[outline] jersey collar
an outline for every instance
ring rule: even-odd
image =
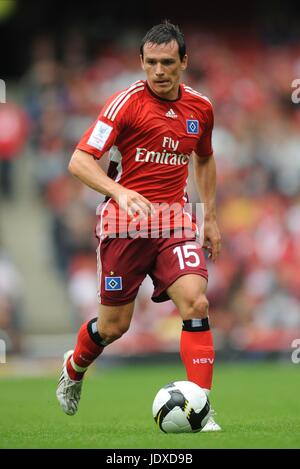
[[[179,91],[178,96],[176,99],[172,100],[167,99],[163,98],[162,98],[154,93],[150,87],[146,79],[145,84],[146,82],[146,88],[148,91],[152,96],[160,101],[167,102],[175,102],[181,99],[182,95],[182,86],[183,85],[179,84]]]

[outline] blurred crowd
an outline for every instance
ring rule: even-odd
[[[5,344],[5,353],[17,353],[21,351],[22,347],[22,308],[21,304],[22,292],[22,278],[14,263],[2,245],[0,239],[0,342]],[[0,363],[5,362],[5,356],[1,358],[0,354]]]
[[[210,313],[217,349],[260,351],[289,350],[292,340],[300,334],[300,106],[291,102],[292,81],[300,75],[300,45],[290,44],[271,46],[254,37],[212,35],[191,30],[185,32],[189,56],[189,66],[183,81],[209,97],[213,103],[215,114],[213,142],[218,172],[218,218],[222,236],[222,253],[216,265],[208,262]],[[46,37],[38,37],[33,45],[31,65],[19,83],[30,130],[29,146],[35,159],[37,196],[43,199],[52,220],[52,240],[58,272],[65,280],[78,325],[84,320],[97,315],[96,242],[93,233],[96,220],[95,209],[104,198],[68,175],[67,165],[78,140],[96,117],[105,101],[113,93],[144,77],[139,65],[138,48],[140,38],[132,33],[116,44],[102,45],[90,55],[84,38],[74,32],[65,38],[57,57],[54,41]],[[177,349],[180,324],[176,311],[170,302],[157,305],[151,302],[151,283],[148,278],[142,286],[138,297],[132,329],[111,347],[112,352],[129,353]],[[188,193],[192,202],[199,200],[191,177]],[[100,163],[105,170],[108,161],[105,155]]]

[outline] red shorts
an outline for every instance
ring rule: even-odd
[[[197,274],[207,279],[208,275],[203,251],[196,237],[186,238],[117,238],[107,237],[100,241],[97,251],[98,283],[98,298],[100,303],[109,306],[115,306],[129,303],[135,300],[140,286],[147,274],[151,277],[155,288],[151,299],[155,302],[162,302],[170,299],[166,291],[171,284],[182,275],[191,274]]]

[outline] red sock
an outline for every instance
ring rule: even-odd
[[[203,319],[195,319],[187,321],[183,321],[183,329],[181,334],[180,351],[181,358],[185,366],[188,380],[197,384],[206,390],[210,390],[212,382],[214,360],[215,356],[212,334],[209,328],[208,318]]]
[[[80,329],[78,334],[76,346],[72,356],[68,359],[67,366],[67,371],[70,378],[74,380],[82,380],[84,373],[92,362],[101,354],[106,344],[101,338],[97,330],[97,318],[96,318],[83,324]]]

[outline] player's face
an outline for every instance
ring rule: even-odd
[[[178,43],[174,40],[169,43],[159,44],[145,43],[143,50],[143,58],[141,55],[141,65],[147,76],[148,83],[153,92],[164,99],[175,100],[178,96],[179,83],[182,71],[186,69],[187,63],[187,56],[185,55],[182,61],[180,60]]]

